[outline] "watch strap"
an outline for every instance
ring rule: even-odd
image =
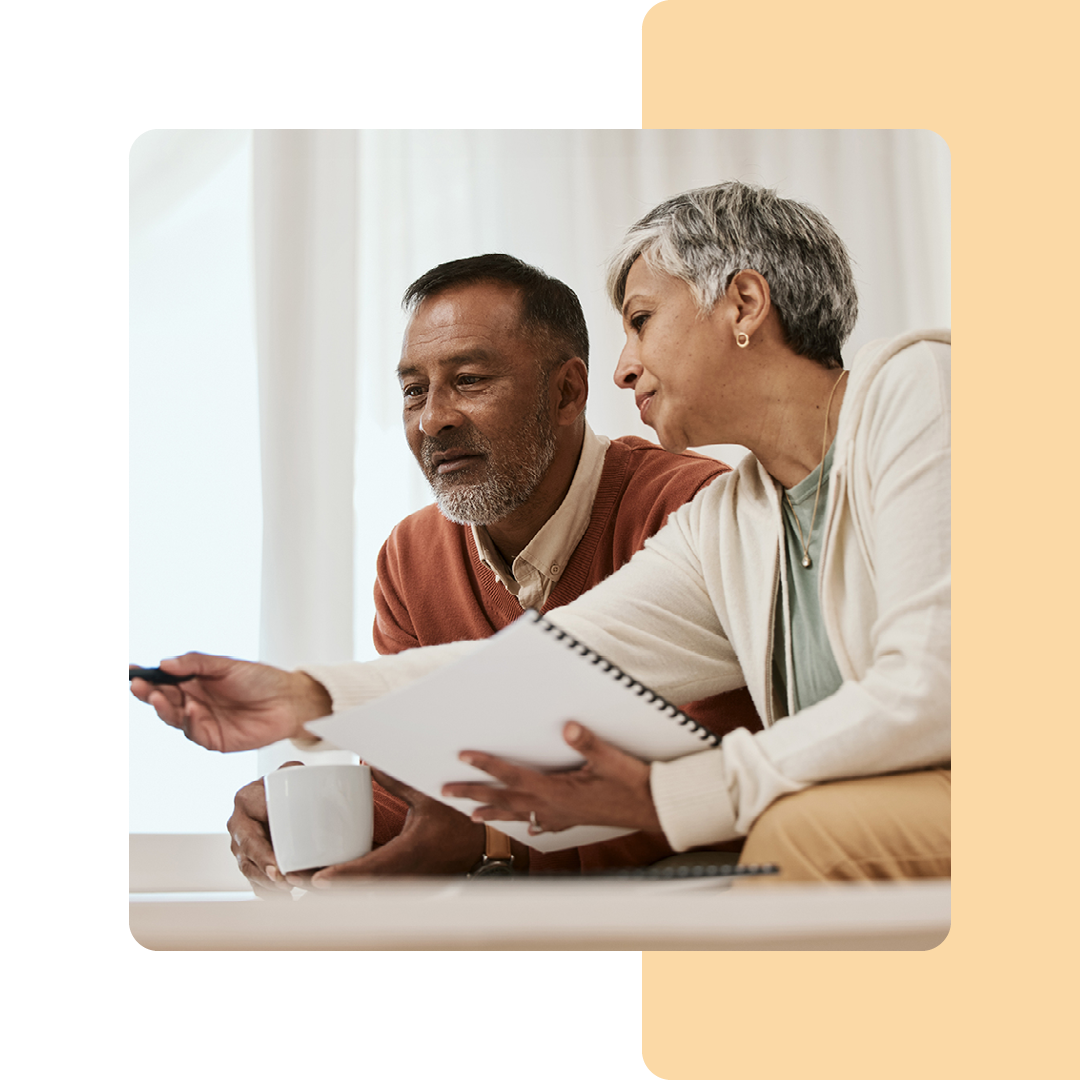
[[[485,825],[485,851],[478,863],[467,876],[471,878],[493,876],[512,876],[514,872],[514,858],[509,837],[495,829]]]
[[[511,842],[508,836],[489,825],[485,825],[485,855],[490,859],[508,859],[512,860],[513,856]]]

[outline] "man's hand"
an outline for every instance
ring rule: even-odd
[[[130,692],[153,707],[165,723],[181,729],[189,740],[213,751],[228,752],[259,748],[286,738],[303,735],[305,722],[330,714],[332,702],[324,687],[306,674],[228,658],[195,653],[161,661],[161,669],[176,675],[196,676],[178,686],[153,685],[141,679],[132,679]]]
[[[662,830],[649,790],[649,765],[615,748],[573,720],[564,726],[564,740],[585,758],[584,766],[569,772],[543,773],[506,763],[497,757],[469,750],[459,755],[461,760],[491,775],[501,786],[497,787],[483,783],[454,783],[443,786],[444,796],[469,798],[483,804],[472,813],[473,822],[508,820],[531,821],[530,832],[561,831],[575,825],[609,825],[656,833]]]
[[[290,899],[292,886],[278,868],[270,839],[264,781],[259,778],[238,791],[234,800],[234,811],[227,824],[231,840],[231,848],[241,870],[248,879],[256,895],[269,899]],[[281,768],[302,765],[298,760],[283,763]]]
[[[305,888],[327,888],[356,881],[366,876],[401,874],[412,875],[465,874],[478,863],[485,850],[485,829],[451,807],[428,797],[408,786],[373,769],[373,777],[389,792],[408,803],[409,811],[401,833],[379,848],[357,859],[322,869],[311,875],[289,874],[287,881]]]

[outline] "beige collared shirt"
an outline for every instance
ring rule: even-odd
[[[605,436],[597,436],[586,422],[581,454],[571,485],[562,503],[509,567],[492,542],[485,526],[471,526],[479,556],[508,591],[515,596],[522,609],[541,609],[563,573],[570,558],[588,527],[610,440]]]

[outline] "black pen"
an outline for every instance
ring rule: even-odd
[[[182,682],[195,677],[195,674],[183,675],[175,675],[164,671],[160,668],[143,668],[135,666],[129,666],[129,681],[136,678],[142,679],[156,685],[177,685]]]

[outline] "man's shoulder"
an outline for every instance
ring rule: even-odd
[[[448,544],[459,546],[464,542],[464,536],[467,531],[466,527],[449,521],[439,510],[436,504],[432,503],[405,517],[395,525],[385,543],[384,548],[405,552],[420,549],[429,549],[433,546]]]
[[[470,528],[448,521],[434,503],[407,516],[396,524],[383,544],[376,561],[376,589],[389,590],[400,596],[407,607],[431,596],[444,596],[454,582],[468,576],[477,563]]]
[[[728,467],[715,459],[691,452],[671,453],[648,441],[635,436],[626,436],[611,441],[605,461],[604,470],[594,503],[594,511],[617,528],[630,527],[637,547],[661,527],[670,513],[692,500],[718,477],[730,471]]]
[[[608,452],[608,460],[612,465],[625,471],[631,482],[639,484],[676,482],[682,485],[688,484],[696,488],[704,486],[716,477],[730,471],[730,467],[718,460],[689,450],[678,453],[672,453],[653,443],[637,436],[624,436],[612,440]]]

